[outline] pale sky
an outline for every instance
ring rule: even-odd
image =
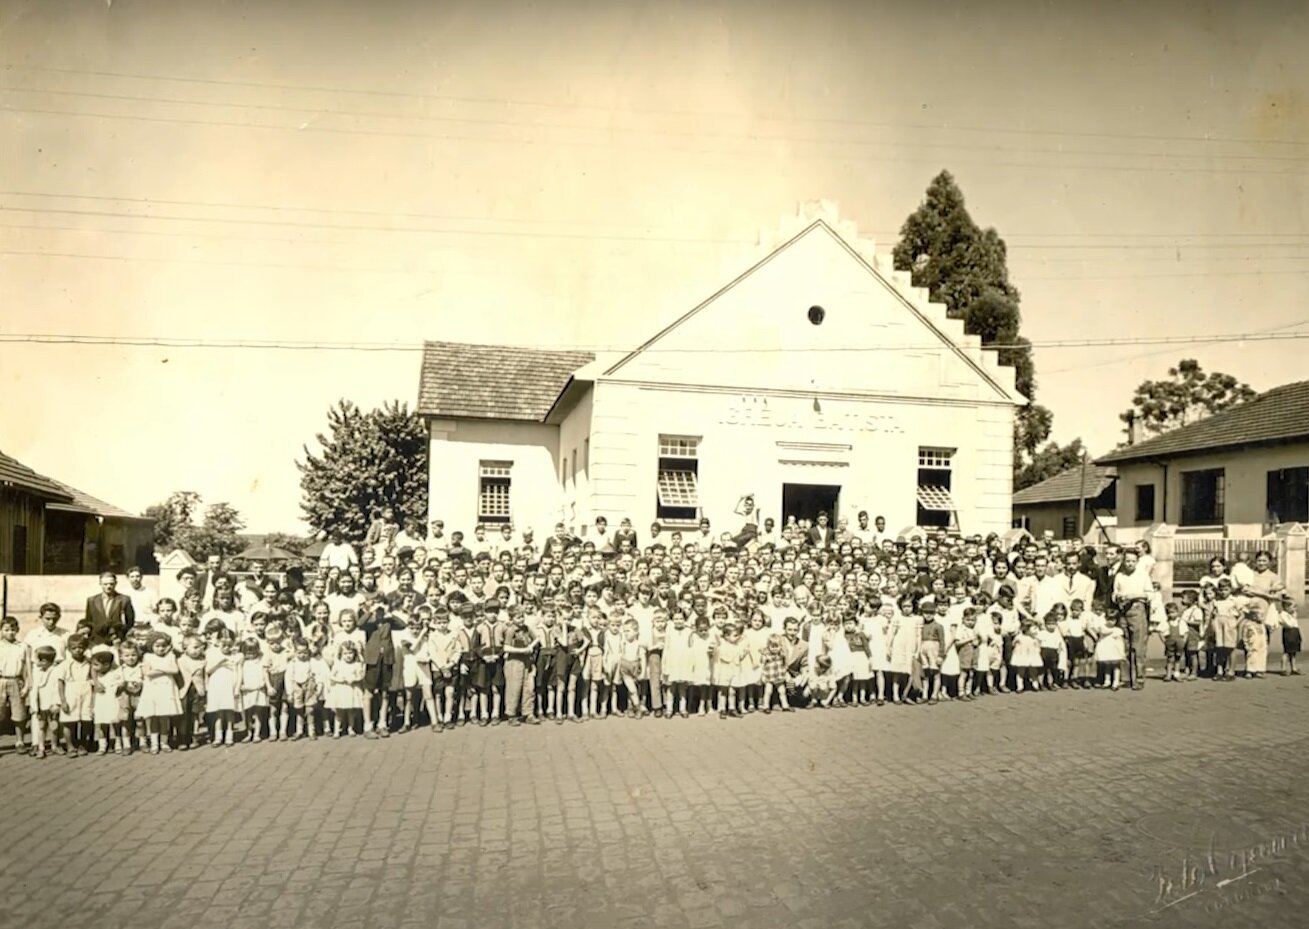
[[[418,344],[422,339],[632,347],[738,273],[741,248],[803,200],[829,199],[886,249],[940,168],[955,173],[975,219],[1006,238],[1028,337],[1034,341],[1309,330],[1309,3],[974,3],[540,2],[242,2],[154,0],[0,0],[0,173],[0,333]],[[416,398],[419,354],[0,344],[0,449],[32,467],[134,512],[180,488],[237,506],[253,531],[301,531],[296,457],[340,396],[365,406]],[[1264,389],[1305,376],[1309,339],[1241,344],[1037,349],[1038,400],[1055,411],[1054,438],[1111,449],[1135,384],[1187,356]]]

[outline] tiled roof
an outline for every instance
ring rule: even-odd
[[[72,504],[54,504],[51,508],[57,509],[83,511],[106,518],[152,521],[147,518],[121,509],[63,483],[52,479],[52,483],[56,485],[72,498]]]
[[[1205,419],[1110,453],[1096,460],[1101,464],[1173,457],[1204,452],[1214,449],[1309,438],[1309,381],[1302,381],[1276,387],[1248,402],[1213,415]]]
[[[417,411],[420,415],[542,422],[573,373],[595,358],[590,352],[546,350],[519,347],[441,342],[425,342]]]
[[[60,501],[67,502],[72,497],[54,481],[36,472],[0,451],[0,483],[10,483],[24,490]]]
[[[1016,506],[1044,504],[1079,500],[1079,490],[1087,500],[1097,498],[1114,480],[1117,472],[1112,468],[1089,464],[1085,470],[1085,484],[1083,489],[1082,467],[1075,466],[1039,483],[1015,492],[1011,503]]]

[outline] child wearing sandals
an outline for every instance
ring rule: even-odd
[[[1291,594],[1285,592],[1281,598],[1281,608],[1277,612],[1278,624],[1281,628],[1281,637],[1283,653],[1281,661],[1283,675],[1300,675],[1296,660],[1301,650],[1301,636],[1295,600]]]
[[[25,754],[27,750],[25,742],[28,718],[27,691],[31,684],[27,645],[17,642],[18,622],[15,616],[5,616],[0,622],[0,724],[12,723],[15,734],[15,751],[19,754]]]
[[[63,683],[56,660],[58,653],[53,645],[39,645],[33,650],[34,664],[28,692],[28,708],[30,719],[33,757],[45,758],[47,737],[52,751],[57,749],[59,718],[62,703]]]
[[[763,688],[762,709],[766,715],[772,712],[771,706],[774,693],[779,699],[780,707],[785,713],[794,711],[788,702],[786,684],[789,679],[786,666],[786,653],[783,636],[773,633],[769,638],[761,657],[760,674]]]
[[[60,717],[69,757],[87,755],[86,742],[90,740],[93,724],[93,714],[91,680],[91,664],[87,658],[88,640],[84,634],[76,633],[67,639],[67,654],[59,666],[62,683]]]
[[[104,755],[109,754],[111,741],[116,738],[117,753],[126,754],[122,726],[122,707],[120,696],[122,677],[115,665],[114,650],[104,644],[91,650],[93,706],[93,719],[97,733],[97,754]]]
[[[247,741],[258,743],[262,738],[262,720],[269,708],[267,681],[262,652],[259,642],[253,639],[247,639],[241,646],[242,658],[239,669],[240,693],[240,709],[243,714]]]
[[[149,751],[153,754],[171,751],[172,725],[173,719],[182,713],[178,689],[179,668],[173,652],[171,638],[163,633],[153,633],[150,642],[150,651],[142,660],[144,683],[138,707],[138,716],[145,721],[149,740]]]

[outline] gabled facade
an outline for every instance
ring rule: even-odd
[[[523,390],[535,397],[541,381],[557,383],[554,402],[542,417],[501,418],[502,402],[489,403],[481,416],[467,416],[467,398],[422,404],[432,391],[420,389],[420,408],[432,429],[432,516],[468,533],[476,522],[504,519],[547,532],[558,519],[578,530],[602,514],[612,522],[628,516],[640,532],[652,523],[691,526],[707,515],[715,532],[740,528],[733,513],[742,494],[753,493],[763,516],[814,518],[819,510],[853,519],[860,510],[886,517],[887,525],[955,525],[968,532],[1005,531],[1010,525],[1013,413],[1025,401],[1014,389],[1013,372],[915,288],[828,206],[818,204],[789,221],[764,257],[628,354],[598,359],[581,358],[567,377],[551,357],[532,367],[540,376]],[[458,461],[457,476],[440,465]]]

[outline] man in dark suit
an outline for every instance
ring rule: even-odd
[[[87,598],[85,618],[91,625],[91,641],[93,645],[110,644],[115,631],[120,637],[125,636],[135,623],[135,612],[130,598],[123,594],[116,592],[116,577],[113,572],[105,571],[100,576],[101,593]]]
[[[196,590],[200,593],[203,611],[207,611],[214,606],[215,585],[217,580],[222,577],[227,577],[228,573],[223,564],[222,555],[210,554],[206,560],[205,569],[196,575]]]
[[[826,511],[820,511],[817,517],[817,524],[808,530],[807,537],[810,545],[816,548],[831,548],[835,539],[835,531],[829,524],[829,518]]]

